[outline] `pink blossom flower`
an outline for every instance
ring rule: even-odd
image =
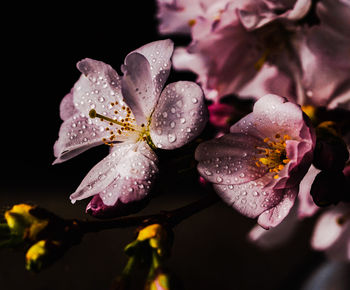
[[[191,27],[196,24],[197,18],[201,17],[214,19],[218,16],[220,12],[225,6],[229,0],[193,0],[189,1],[183,0],[157,0],[158,9],[157,13],[157,17],[159,20],[159,32],[162,34],[189,34],[191,31]]]
[[[302,77],[300,80],[301,91],[299,91],[298,102],[304,105],[325,106],[330,109],[341,107],[350,110],[350,61],[348,48],[350,47],[350,5],[349,1],[334,0],[322,0],[317,3],[316,10],[317,15],[320,20],[320,24],[312,27],[306,32],[301,41],[298,52],[302,70]]]
[[[230,127],[230,122],[233,116],[236,112],[234,106],[228,104],[222,103],[214,103],[208,106],[209,116],[209,121],[213,126],[219,130],[224,132],[228,132]]]
[[[216,99],[231,93],[242,95],[242,91],[249,96],[256,93],[255,97],[268,93],[275,93],[292,98],[291,86],[296,78],[300,79],[300,68],[296,56],[295,48],[292,42],[298,42],[298,26],[294,23],[304,16],[308,11],[311,1],[307,0],[289,1],[290,5],[283,1],[230,1],[215,19],[208,17],[198,17],[195,24],[192,28],[192,43],[186,48],[178,48],[174,54],[173,61],[176,69],[194,71],[198,76],[198,80],[204,89],[207,98]],[[279,86],[273,86],[274,78],[279,78]],[[276,10],[284,12],[276,15]]]
[[[284,98],[271,94],[263,97],[255,103],[253,111],[230,128],[230,133],[218,138],[200,144],[196,150],[195,157],[198,162],[198,171],[204,178],[213,183],[214,188],[223,200],[243,214],[252,218],[258,217],[258,224],[267,229],[280,223],[288,213],[293,205],[298,192],[299,184],[311,164],[315,142],[315,134],[306,117],[299,106],[289,102]]]
[[[322,213],[317,222],[314,229],[311,241],[311,245],[313,249],[320,251],[325,251],[328,257],[333,260],[346,261],[350,261],[350,208],[348,204],[339,204],[339,205],[328,210]]]
[[[70,197],[72,202],[92,196],[99,195],[104,205],[113,206],[116,202],[127,203],[140,200],[148,194],[158,172],[157,157],[152,148],[172,149],[180,147],[195,138],[203,129],[207,120],[207,112],[204,103],[202,91],[198,85],[192,82],[182,81],[169,84],[162,90],[171,68],[170,58],[173,51],[173,43],[168,39],[147,44],[128,54],[122,67],[124,75],[120,77],[110,66],[102,62],[90,59],[81,60],[77,65],[82,74],[72,90],[63,100],[61,104],[61,117],[64,121],[60,129],[59,137],[54,147],[54,153],[57,158],[54,163],[59,163],[67,160],[90,148],[104,143],[111,146],[110,153],[89,172],[75,192]]]

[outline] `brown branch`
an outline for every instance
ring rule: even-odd
[[[104,230],[118,228],[122,228],[131,227],[150,224],[154,223],[158,223],[165,224],[171,227],[175,226],[184,220],[197,213],[207,208],[217,202],[220,198],[215,194],[211,193],[200,199],[185,206],[169,211],[163,211],[157,214],[146,215],[140,216],[130,216],[117,218],[112,220],[98,221],[77,221],[82,231],[86,233],[91,232],[98,232]]]

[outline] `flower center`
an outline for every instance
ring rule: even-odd
[[[93,109],[89,111],[90,118],[94,118],[98,117],[102,121],[109,122],[110,126],[117,125],[117,128],[106,127],[105,130],[110,132],[110,136],[107,138],[102,138],[102,141],[107,145],[112,146],[118,140],[118,136],[126,136],[130,134],[137,136],[135,142],[141,141],[145,141],[152,147],[153,143],[151,140],[149,130],[149,121],[147,125],[143,124],[139,126],[133,122],[136,120],[131,117],[131,111],[129,107],[122,106],[122,110],[126,110],[126,117],[120,120],[108,117],[98,113]],[[117,111],[113,112],[117,115],[118,113]]]
[[[267,146],[263,147],[257,146],[258,152],[260,156],[255,163],[257,167],[264,167],[270,172],[275,172],[274,178],[276,179],[280,176],[277,173],[283,169],[286,164],[290,161],[286,155],[286,140],[290,140],[290,137],[288,135],[280,136],[280,134],[275,134],[275,141],[271,141],[268,137],[263,140]]]

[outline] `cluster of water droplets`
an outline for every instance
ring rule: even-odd
[[[157,163],[157,159],[154,153],[144,145],[137,147],[137,144],[122,144],[124,145],[114,147],[110,154],[104,158],[101,162],[92,169],[85,178],[75,194],[73,194],[73,201],[80,196],[88,197],[92,194],[99,194],[103,202],[107,205],[113,205],[119,198],[123,202],[128,202],[142,198],[148,193],[158,172]]]
[[[65,133],[68,139],[66,143],[67,146],[83,145],[89,142],[94,142],[100,139],[100,132],[98,127],[94,126],[92,120],[86,116],[82,113],[74,115],[65,125],[66,127]]]
[[[150,129],[151,129],[151,136],[153,141],[158,148],[167,147],[169,143],[179,143],[184,144],[190,141],[202,131],[205,125],[207,116],[206,113],[206,108],[202,99],[202,93],[200,89],[196,84],[189,82],[177,82],[169,85],[165,88],[161,95],[152,117]]]

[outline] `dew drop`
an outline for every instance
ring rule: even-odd
[[[98,101],[102,103],[103,102],[105,101],[105,98],[101,96],[98,98]]]
[[[224,180],[220,177],[217,177],[216,181],[217,179],[217,183],[218,181],[219,183],[223,181]]]
[[[171,144],[172,143],[176,141],[176,135],[174,134],[168,134],[168,140]]]
[[[204,173],[208,176],[211,176],[212,174],[212,172],[208,170],[207,169]]]
[[[177,110],[173,107],[170,109],[171,113],[175,113],[176,111]]]
[[[185,118],[181,118],[180,120],[181,124],[183,124],[187,121],[186,120]]]
[[[176,102],[176,105],[180,108],[182,108],[183,104],[182,100],[180,100]]]
[[[164,118],[167,118],[168,115],[167,112],[163,112],[162,115]]]
[[[196,98],[192,98],[192,103],[196,104],[197,102],[198,104],[198,99]]]
[[[173,128],[174,128],[176,124],[173,120],[170,124],[170,127]]]

